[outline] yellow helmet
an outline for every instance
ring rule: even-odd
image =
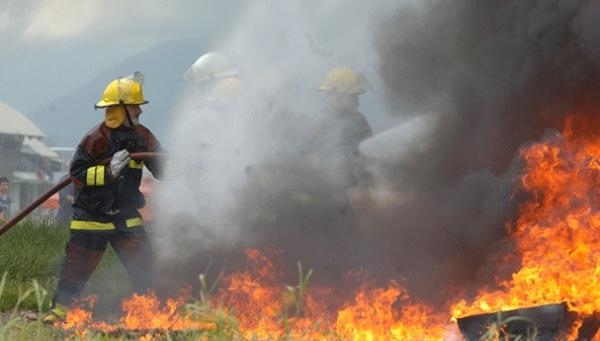
[[[364,93],[368,84],[367,81],[363,75],[346,66],[338,66],[328,72],[318,89],[321,91],[335,91],[340,93],[356,95]]]
[[[236,77],[228,77],[218,82],[215,86],[213,92],[212,97],[217,100],[224,100],[233,99],[238,97],[242,94],[243,90],[242,84],[240,80]]]
[[[137,71],[132,76],[126,77],[121,77],[111,82],[105,89],[101,99],[95,106],[97,108],[103,108],[121,104],[130,105],[140,105],[148,103],[144,98],[142,87],[143,81],[144,80],[143,75]]]

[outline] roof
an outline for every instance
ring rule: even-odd
[[[27,117],[15,109],[0,101],[0,123],[0,134],[19,135],[38,137],[43,137],[44,133]]]
[[[37,138],[26,137],[23,143],[22,153],[33,154],[38,155],[45,158],[52,159],[60,160],[59,154],[46,145],[41,139]]]
[[[44,180],[39,178],[41,177],[40,176],[34,172],[22,171],[17,171],[13,173],[14,179],[14,180],[18,181],[35,182],[43,182]]]

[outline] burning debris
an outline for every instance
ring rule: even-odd
[[[595,315],[582,320],[574,313],[569,311],[566,303],[559,304],[550,304],[533,307],[477,315],[459,318],[458,323],[460,330],[466,341],[475,340],[494,340],[523,337],[527,339],[538,340],[596,340],[595,336],[600,325],[600,321]]]
[[[569,329],[571,324],[568,318],[567,306],[564,304],[553,304],[530,308],[471,316],[458,319],[458,324],[466,340],[473,340],[488,339],[499,339],[503,337],[514,337],[518,335],[528,337],[533,339],[550,340],[556,339],[564,329]]]
[[[453,307],[453,316],[457,317],[479,313],[566,301],[569,311],[575,312],[580,318],[593,315],[599,311],[596,283],[600,247],[597,236],[600,228],[597,209],[598,203],[598,160],[600,149],[600,136],[596,134],[599,122],[596,117],[590,118],[577,113],[567,118],[562,134],[554,133],[541,142],[535,143],[521,150],[521,154],[526,163],[521,180],[522,189],[529,194],[530,199],[521,204],[519,217],[510,228],[510,236],[515,241],[521,268],[513,274],[511,279],[500,283],[501,291],[481,291],[472,303],[461,301]]]

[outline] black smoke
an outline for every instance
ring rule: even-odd
[[[400,157],[373,161],[372,168],[378,175],[381,186],[410,194],[412,198],[379,215],[372,223],[376,230],[370,243],[376,248],[364,247],[370,259],[384,258],[383,271],[394,267],[396,276],[404,277],[409,288],[422,297],[443,301],[457,287],[469,291],[492,281],[497,273],[495,256],[511,252],[506,226],[515,218],[519,203],[525,196],[518,194],[518,175],[521,167],[517,152],[523,144],[540,138],[546,129],[560,129],[565,116],[572,113],[591,115],[600,114],[588,109],[600,107],[600,2],[552,0],[524,1],[494,1],[461,0],[457,1],[429,1],[403,6],[380,23],[375,40],[381,59],[380,72],[385,85],[387,103],[391,114],[410,118],[425,114],[436,116],[426,133],[409,146],[378,145],[373,141],[367,142],[380,149],[409,148]]]

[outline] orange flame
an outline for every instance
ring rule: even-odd
[[[360,288],[353,300],[345,303],[335,296],[332,289],[313,287],[301,298],[297,292],[298,288],[283,285],[283,274],[277,270],[270,259],[255,249],[247,249],[246,253],[249,260],[248,270],[225,277],[221,289],[213,298],[213,307],[223,305],[227,311],[238,319],[240,332],[247,339],[273,340],[288,336],[298,340],[329,340],[350,339],[358,341],[398,339],[441,340],[447,333],[448,313],[437,314],[425,305],[412,303],[408,294],[396,281],[391,281],[387,288],[376,288],[367,284]],[[189,290],[176,299],[169,299],[162,305],[155,294],[137,295],[123,301],[123,315],[118,324],[93,321],[91,312],[81,308],[72,309],[63,328],[77,331],[78,335],[85,336],[90,328],[105,332],[163,330],[211,330],[215,328],[215,323],[195,321],[178,309],[189,299]],[[302,300],[302,310],[297,310],[298,300]],[[151,339],[153,334],[146,334],[143,339]]]
[[[510,235],[514,240],[521,267],[510,279],[499,283],[499,290],[482,290],[472,302],[461,300],[449,303],[450,310],[436,310],[412,299],[397,281],[390,281],[386,288],[378,288],[364,283],[351,300],[344,300],[336,295],[333,288],[311,287],[306,293],[300,286],[284,286],[285,276],[271,261],[276,258],[252,249],[245,251],[249,261],[248,271],[226,275],[219,291],[211,298],[213,307],[223,306],[230,315],[238,317],[240,332],[247,338],[274,339],[289,336],[293,339],[318,340],[348,339],[355,340],[424,340],[461,339],[449,318],[552,303],[567,302],[569,309],[583,317],[600,311],[600,168],[600,134],[578,133],[581,129],[600,131],[600,127],[573,116],[566,121],[563,133],[523,148],[520,152],[525,164],[519,187],[531,197],[521,205],[518,219],[509,226]],[[64,328],[82,331],[89,327],[105,331],[126,330],[180,330],[191,329],[210,330],[215,328],[215,322],[197,322],[180,309],[190,296],[189,292],[176,299],[170,299],[163,305],[153,293],[133,296],[123,302],[123,316],[118,324],[94,322],[88,310],[78,308],[71,311]],[[581,325],[581,319],[573,326],[572,339]],[[149,334],[143,337],[148,339],[153,336]]]
[[[569,310],[584,316],[600,311],[600,213],[598,209],[600,202],[600,133],[590,134],[581,131],[599,130],[584,118],[570,116],[566,121],[563,133],[520,150],[525,163],[525,167],[520,186],[530,195],[530,199],[521,205],[519,217],[510,230],[521,259],[521,268],[508,280],[500,283],[502,290],[480,292],[473,302],[469,304],[463,300],[454,305],[452,313],[454,317],[552,303],[567,302]]]
[[[286,307],[286,289],[283,285],[282,273],[277,272],[269,259],[256,250],[246,250],[250,262],[249,271],[233,274],[226,278],[224,287],[218,296],[232,312],[237,314],[243,334],[248,338],[257,337],[261,339],[276,339],[284,335],[286,331],[293,339],[314,340],[327,340],[336,337],[344,339],[361,340],[415,339],[426,340],[439,340],[447,333],[448,313],[436,314],[427,306],[420,304],[411,304],[409,295],[397,282],[391,281],[387,289],[377,288],[367,285],[360,288],[353,301],[344,304],[335,296],[330,288],[311,287],[305,298],[305,306],[300,316],[290,316],[285,326],[280,317],[290,310],[289,299]]]
[[[133,294],[130,298],[124,300],[122,304],[123,314],[119,323],[110,323],[102,321],[95,321],[90,310],[95,305],[87,300],[88,309],[84,308],[80,306],[69,310],[67,314],[67,320],[62,325],[63,329],[75,331],[78,336],[85,337],[91,329],[105,333],[118,332],[121,330],[130,331],[136,331],[159,330],[166,331],[189,330],[211,330],[215,328],[214,323],[208,322],[200,322],[192,319],[180,310],[189,294],[184,293],[176,299],[168,299],[164,305],[160,303],[160,301],[152,291],[144,295]],[[147,335],[143,337],[149,338],[151,336]]]
[[[392,339],[401,340],[419,339],[424,340],[440,340],[446,332],[446,326],[448,322],[447,314],[436,314],[424,304],[405,304],[399,310],[395,308],[397,302],[409,301],[409,297],[405,290],[395,281],[391,281],[387,289],[363,287],[356,296],[353,302],[344,306],[337,314],[335,328],[338,334],[353,340],[388,340]]]

